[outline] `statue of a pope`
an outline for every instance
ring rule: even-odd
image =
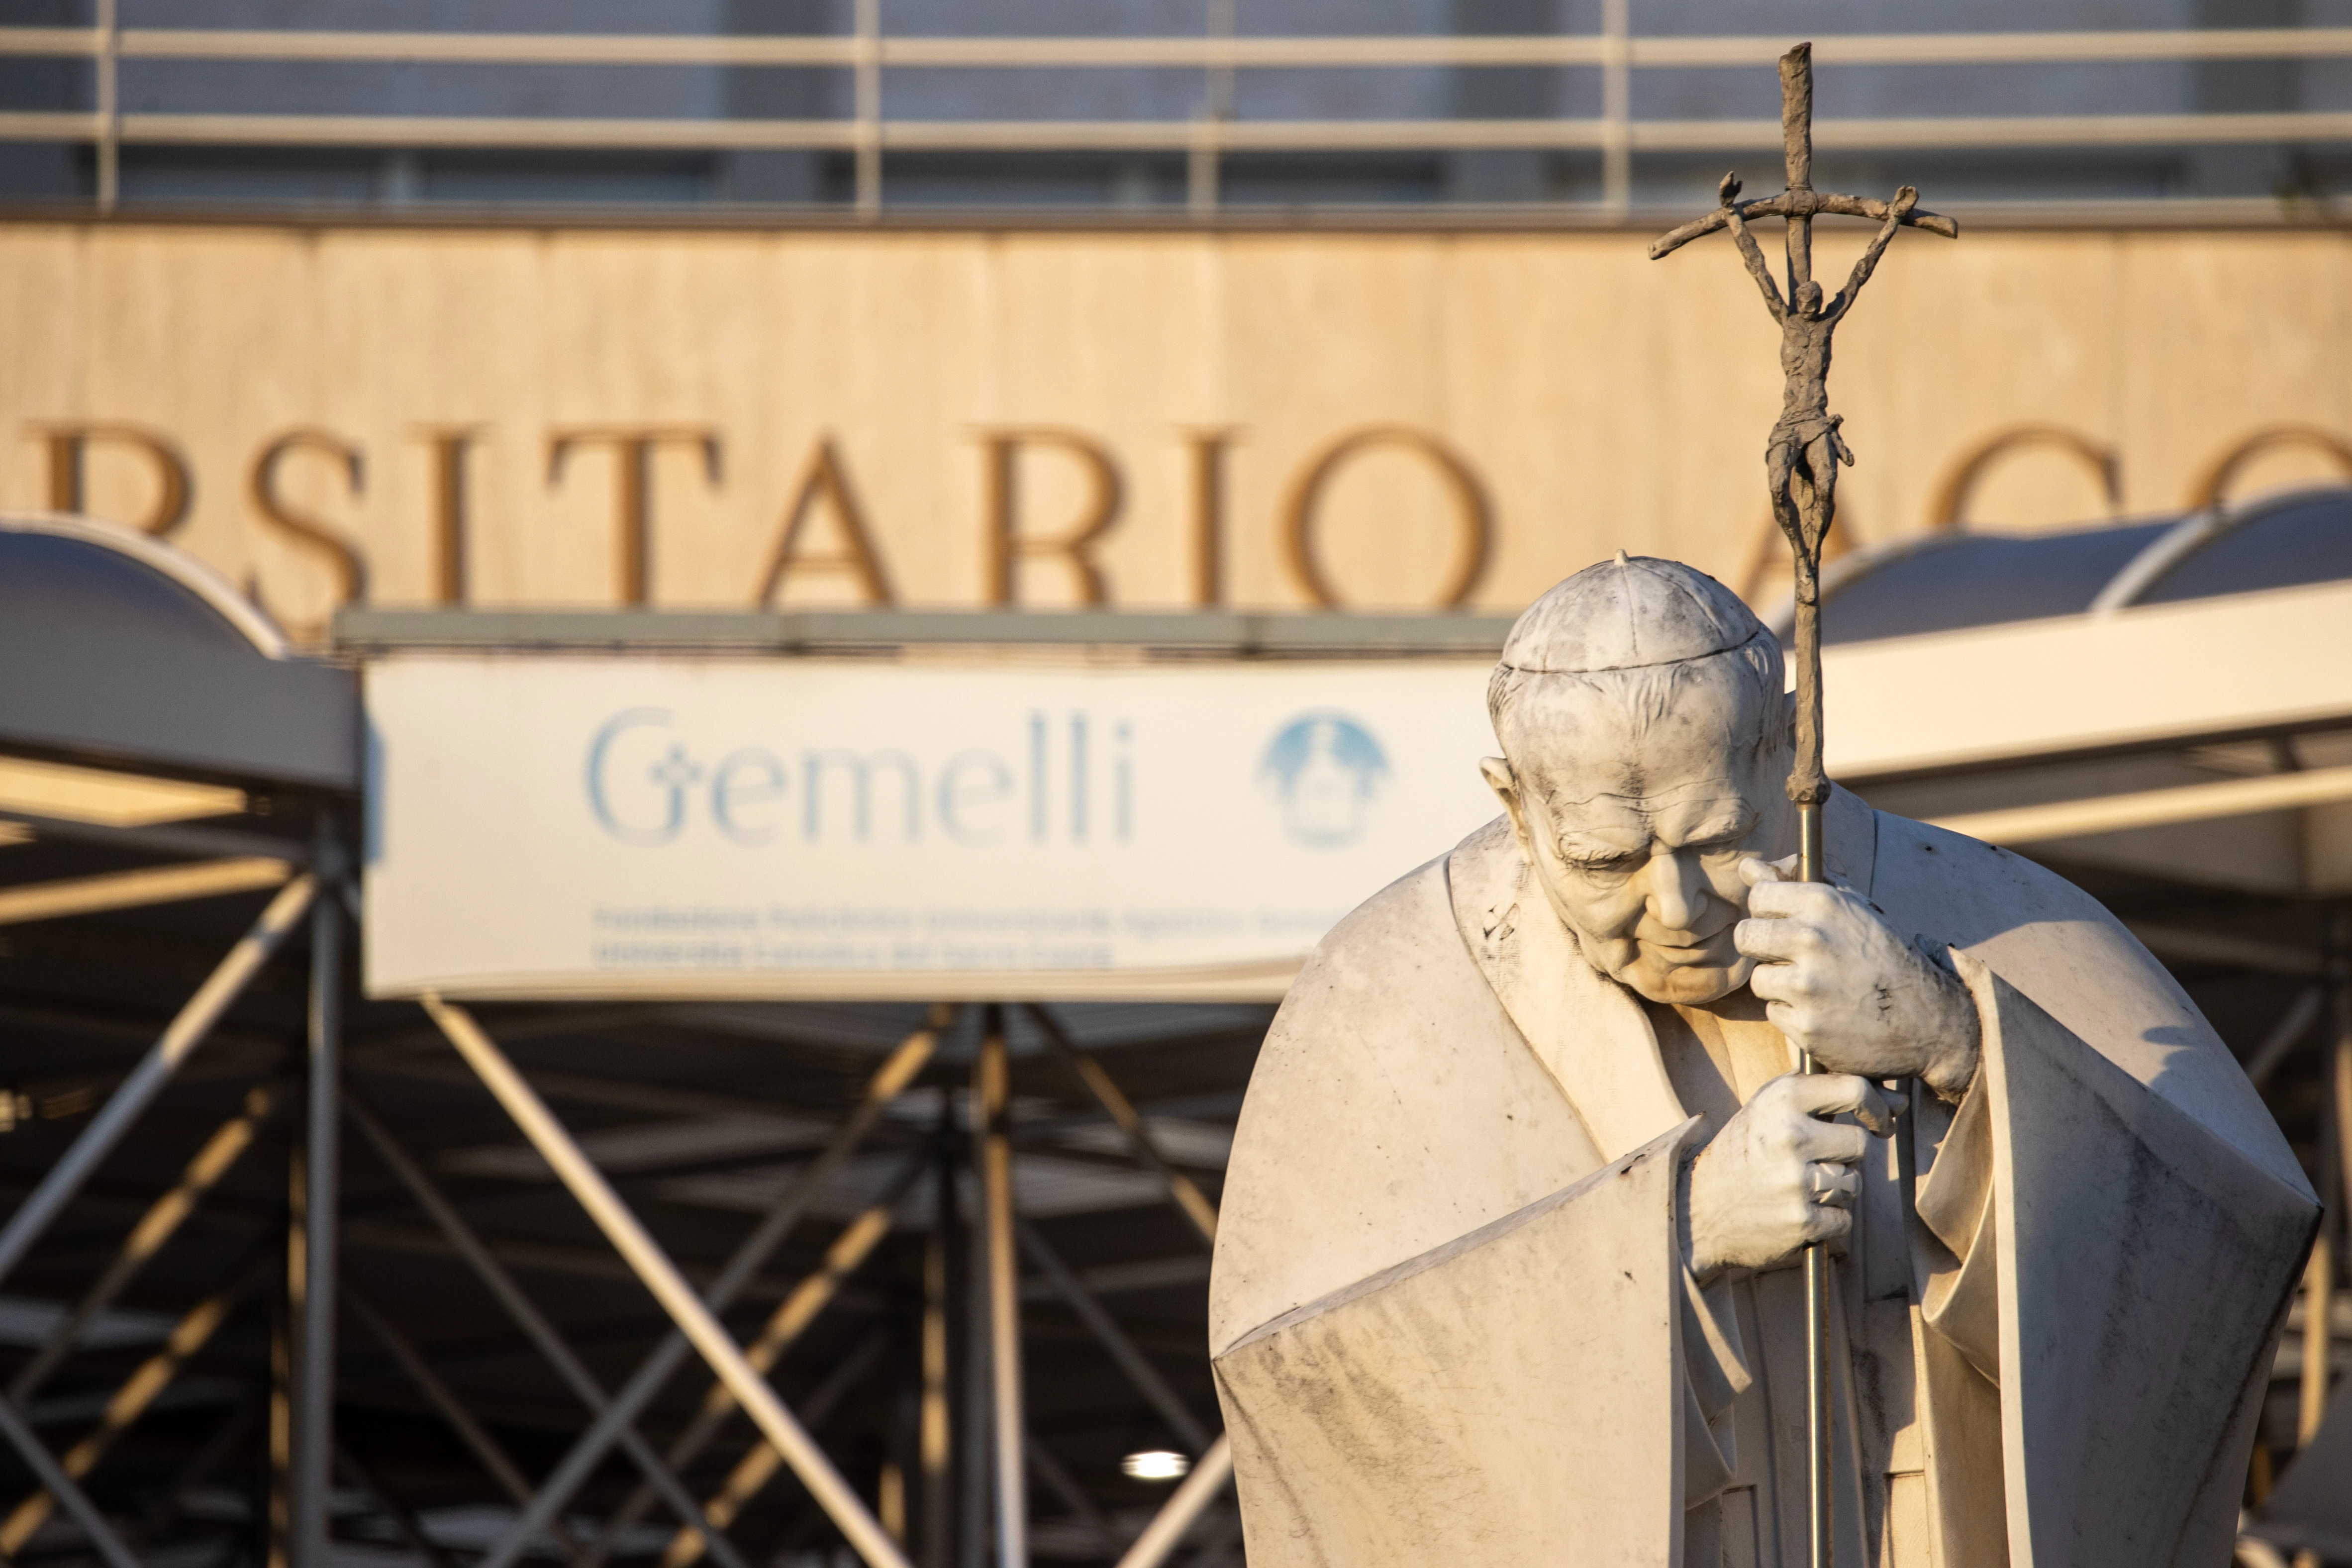
[[[1806,1555],[1805,1244],[1836,1248],[1829,1329],[1837,1568],[2129,1568],[2227,1562],[2260,1397],[2316,1205],[2301,1170],[2229,1053],[2168,973],[2091,898],[2023,858],[1836,795],[1827,807],[1828,884],[1784,880],[1796,825],[1783,791],[1791,735],[1778,641],[1719,584],[1677,563],[1620,556],[1555,586],[1514,627],[1488,691],[1501,756],[1484,764],[1504,816],[1360,907],[1329,935],[1291,989],[1255,1070],[1230,1168],[1212,1289],[1212,1340],[1254,1568],[1622,1564],[1799,1568]],[[1792,1075],[1801,1048],[1822,1072]]]

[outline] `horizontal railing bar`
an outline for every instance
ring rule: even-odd
[[[142,224],[251,224],[302,229],[537,227],[551,223],[591,230],[871,231],[912,234],[1003,232],[1009,228],[1049,232],[1265,232],[1306,229],[1341,234],[1535,233],[1664,229],[1689,214],[1662,198],[1624,206],[1594,195],[1471,204],[1402,196],[1298,203],[1232,201],[1205,215],[1166,201],[1139,207],[1072,203],[1043,205],[989,202],[887,203],[878,212],[861,211],[840,200],[786,203],[590,201],[552,196],[387,203],[371,194],[316,204],[270,200],[150,200],[123,214]],[[2343,231],[2351,228],[2319,203],[2278,196],[2088,196],[1939,201],[1938,208],[1976,227],[2025,232],[2147,230]],[[0,222],[53,224],[88,221],[87,202],[30,198],[0,205]]]
[[[704,150],[855,148],[869,132],[887,151],[1347,152],[1507,148],[1588,149],[1604,146],[1611,122],[1597,119],[1353,121],[884,121],[869,128],[854,120],[765,121],[756,120],[131,113],[120,117],[119,134],[124,143],[518,149]],[[2352,112],[2284,111],[2253,113],[1845,119],[1816,121],[1815,145],[1832,150],[2073,146],[2118,147],[2352,141]],[[1777,120],[1634,121],[1625,130],[1633,149],[1647,152],[1729,152],[1779,148],[1781,135]],[[101,116],[71,111],[0,113],[0,142],[90,141],[105,132]]]
[[[1393,151],[1416,149],[1589,148],[1601,146],[1605,122],[1598,120],[1416,121],[885,121],[878,129],[885,150],[981,151],[1177,151],[1203,147],[1226,152]]]
[[[893,66],[960,67],[1122,66],[1186,68],[1254,68],[1598,65],[1608,60],[1611,42],[1598,36],[1492,36],[1321,37],[1155,37],[1151,38],[884,37],[880,41],[882,64]]]
[[[535,149],[705,150],[852,148],[859,142],[859,125],[852,120],[788,121],[665,119],[415,116],[351,116],[135,113],[121,116],[120,137],[124,143]]]
[[[94,141],[105,133],[104,117],[89,111],[0,111],[0,142]]]
[[[869,45],[855,36],[780,36],[595,35],[131,28],[120,33],[117,52],[124,58],[231,59],[283,61],[770,66],[850,66],[860,62]],[[1595,36],[1542,36],[1210,38],[1204,37],[885,37],[873,45],[882,64],[905,67],[1239,67],[1598,64],[1608,58],[1610,41]],[[103,48],[103,35],[89,28],[0,28],[0,55],[94,55]]]
[[[2352,139],[2352,112],[2284,111],[2256,113],[2180,113],[2177,114],[1858,119],[1816,122],[1815,146],[1835,149],[1924,149],[2038,146],[2146,146],[2290,142],[2328,142]],[[1733,146],[1732,142],[1711,139],[1695,123],[1634,122],[1634,145],[1647,148]],[[1780,126],[1777,121],[1753,122],[1768,130],[1738,145],[1782,147]],[[1666,135],[1693,132],[1688,142],[1672,142]],[[1664,134],[1654,141],[1643,138],[1652,128]]]
[[[862,62],[867,41],[848,35],[728,36],[124,28],[117,37],[121,58],[298,61],[847,67]],[[1279,37],[883,37],[872,46],[883,66],[1005,68],[1093,67],[1251,68],[1584,65],[1608,64],[1618,44],[1598,35]],[[1815,38],[1816,62],[1838,66],[2323,58],[2352,56],[2352,27],[1844,35]],[[1685,68],[1769,63],[1788,46],[1784,37],[1652,37],[1625,39],[1624,58],[1636,68]],[[96,56],[106,47],[102,30],[68,27],[0,27],[0,56]]]
[[[127,29],[121,34],[118,53],[127,58],[234,59],[295,61],[659,65],[852,65],[866,45],[854,36],[758,36],[501,34],[447,31],[387,32],[257,29]]]
[[[1838,66],[2146,61],[2157,62],[2255,58],[2319,58],[2352,56],[2352,27],[1856,35],[1822,37],[1814,40],[1815,63]],[[1629,39],[1629,64],[1653,68],[1749,65],[1774,62],[1788,47],[1788,39],[1769,37],[1649,37]]]
[[[98,55],[104,50],[104,35],[101,29],[50,26],[0,26],[0,56],[51,56]]]

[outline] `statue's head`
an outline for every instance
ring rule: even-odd
[[[1745,984],[1752,966],[1731,943],[1747,899],[1737,864],[1749,854],[1776,859],[1794,848],[1794,812],[1784,793],[1792,744],[1780,650],[1776,637],[1721,584],[1677,562],[1621,555],[1558,584],[1517,621],[1489,685],[1489,710],[1504,755],[1481,765],[1512,820],[1520,848],[1552,905],[1598,966],[1649,999],[1685,1004],[1709,1003]]]
[[[1824,291],[1817,281],[1808,279],[1798,287],[1794,302],[1798,312],[1806,319],[1815,319],[1821,316],[1824,308]]]

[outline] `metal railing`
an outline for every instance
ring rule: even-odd
[[[96,146],[98,205],[110,209],[118,198],[120,150],[128,144],[394,149],[678,151],[810,150],[854,153],[856,206],[871,214],[883,205],[882,155],[889,152],[1179,153],[1189,158],[1188,201],[1199,212],[1217,207],[1220,159],[1226,153],[1575,149],[1601,154],[1601,206],[1622,212],[1630,203],[1633,153],[1779,150],[1780,126],[1768,118],[1648,119],[1632,112],[1633,70],[1769,66],[1789,42],[1780,37],[1635,37],[1627,27],[1627,0],[1603,0],[1601,30],[1587,35],[1354,37],[928,37],[883,34],[877,0],[855,0],[853,32],[828,36],[683,36],[154,28],[118,26],[114,0],[99,0],[97,26],[0,28],[0,56],[89,58],[96,70],[89,110],[0,110],[0,141],[81,142]],[[852,113],[831,118],[665,118],[127,111],[119,106],[119,67],[125,60],[824,68],[852,72]],[[1251,69],[1586,66],[1601,71],[1601,114],[1534,118],[1237,119],[1225,109],[1231,88],[1210,91],[1211,110],[1187,119],[908,119],[881,115],[881,77],[892,69],[1198,68],[1213,80]],[[2352,142],[2352,110],[1825,118],[1815,122],[1815,144],[1829,151],[2117,148]],[[2352,27],[1849,35],[1816,37],[1813,58],[1824,67],[2352,60]]]

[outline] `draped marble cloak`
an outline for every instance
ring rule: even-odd
[[[1251,1568],[1614,1564],[1796,1567],[1803,1555],[1802,1297],[1794,1268],[1700,1284],[1682,1266],[1675,1216],[1677,1168],[1706,1132],[1675,1094],[1649,1005],[1584,961],[1497,821],[1368,901],[1332,931],[1299,975],[1267,1036],[1241,1116],[1224,1195],[1211,1294],[1211,1350],[1233,1449]],[[1839,1568],[2142,1568],[2227,1562],[2261,1392],[2317,1208],[2309,1186],[2242,1072],[2177,984],[2109,913],[2073,886],[2011,853],[1870,808],[1841,790],[1829,806],[1830,871],[1960,972],[1982,1019],[1982,1068],[1958,1108],[1915,1092],[1904,1155],[1874,1139],[1851,1247],[1835,1266],[1831,1328]]]

